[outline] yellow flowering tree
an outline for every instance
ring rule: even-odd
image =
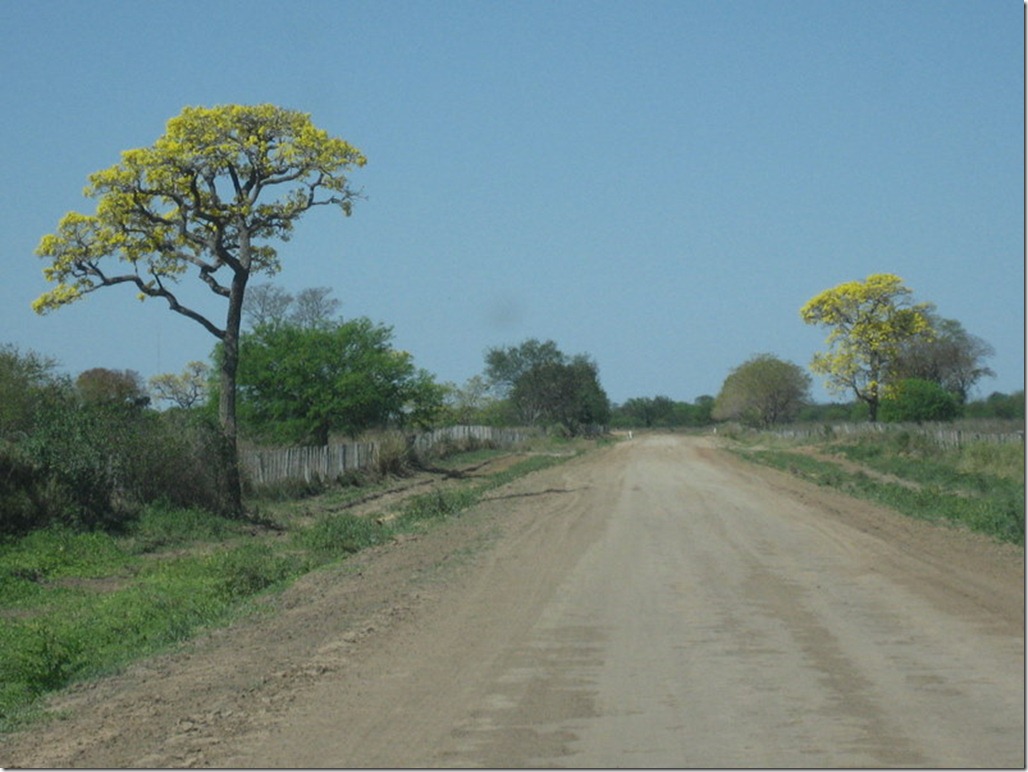
[[[904,285],[901,278],[892,274],[873,274],[864,281],[846,282],[815,296],[802,307],[800,313],[804,322],[829,328],[828,351],[815,354],[809,366],[813,372],[827,376],[827,387],[837,392],[851,391],[857,398],[868,405],[870,422],[876,421],[880,401],[886,394],[887,385],[884,380],[905,344],[917,336],[931,336],[930,303],[912,303],[912,291]]]
[[[357,193],[349,186],[348,170],[365,165],[365,156],[354,147],[314,126],[307,114],[266,104],[253,106],[188,107],[167,123],[166,131],[152,146],[124,151],[120,163],[91,175],[84,195],[97,199],[96,214],[69,213],[60,220],[56,232],[43,237],[36,253],[48,262],[43,275],[55,285],[32,304],[42,314],[77,300],[99,288],[125,284],[135,289],[139,299],[160,298],[170,309],[202,325],[222,343],[219,417],[227,441],[229,509],[238,514],[242,510],[236,444],[236,376],[240,327],[245,290],[252,274],[275,274],[280,260],[269,240],[288,240],[297,219],[313,207],[334,206],[348,216]],[[179,281],[190,273],[225,302],[225,319],[214,319],[180,297]]]

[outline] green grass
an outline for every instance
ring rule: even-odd
[[[736,451],[745,458],[787,471],[821,485],[831,486],[851,495],[890,507],[908,516],[965,527],[1005,542],[1025,543],[1025,519],[1024,449],[1022,445],[989,445],[978,443],[959,449],[940,448],[925,438],[902,434],[864,437],[847,442],[817,444],[818,453],[857,463],[869,472],[854,471],[828,458],[813,457],[783,443],[769,449],[737,446]],[[871,472],[891,475],[901,482],[876,478]]]
[[[75,681],[113,671],[134,659],[164,650],[256,607],[252,601],[263,593],[280,589],[302,574],[343,559],[370,546],[385,543],[398,534],[432,527],[433,523],[456,516],[479,501],[486,491],[572,457],[537,455],[524,458],[502,472],[408,499],[390,517],[360,517],[337,510],[368,492],[352,488],[334,488],[318,498],[274,502],[272,518],[254,522],[228,520],[197,510],[151,507],[117,533],[46,529],[0,544],[0,731],[7,731],[38,715],[40,698]],[[274,535],[262,526],[273,525]]]
[[[564,462],[573,456],[569,456],[533,455],[519,461],[504,470],[493,474],[483,480],[473,484],[449,489],[438,489],[433,492],[414,497],[401,506],[394,521],[394,528],[400,531],[416,530],[422,522],[435,520],[453,516],[479,502],[485,493],[523,476]]]
[[[453,469],[475,465],[509,454],[508,450],[484,447],[448,455],[434,462],[441,468]]]
[[[50,552],[28,551],[23,543],[0,553],[0,574],[5,578],[0,635],[0,727],[15,725],[37,697],[82,677],[100,674],[140,656],[153,653],[194,635],[198,630],[228,620],[244,601],[306,570],[311,565],[299,557],[279,553],[264,543],[220,543],[204,551],[146,561],[118,548],[113,538],[91,559],[83,560],[82,554],[97,544],[99,535],[59,533],[34,539],[37,550],[41,543],[55,542],[65,546],[63,563]],[[24,565],[47,566],[46,573],[25,577]]]
[[[1024,485],[1024,450],[1022,445],[998,445],[981,442],[959,449],[936,447],[926,438],[902,433],[878,438],[862,438],[856,441],[834,446],[834,452],[876,470],[928,485],[939,485],[950,490],[984,493],[997,488]]]

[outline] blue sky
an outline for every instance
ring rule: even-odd
[[[370,160],[351,180],[367,194],[348,219],[323,210],[309,213],[280,252],[285,268],[273,281],[289,290],[330,285],[346,317],[365,316],[394,327],[396,344],[441,380],[460,383],[483,370],[485,349],[534,337],[595,358],[612,401],[661,394],[685,401],[716,394],[731,368],[764,351],[806,366],[826,334],[799,321],[799,307],[821,290],[878,272],[898,273],[916,295],[994,346],[996,378],[981,382],[978,395],[1024,388],[1024,6],[1015,0],[870,2],[626,1],[224,2],[32,2],[0,3],[0,94],[5,109],[0,134],[8,153],[0,183],[0,341],[53,357],[72,375],[92,367],[138,370],[145,378],[208,357],[215,340],[198,325],[122,287],[105,289],[43,318],[30,311],[30,302],[47,289],[34,248],[68,210],[94,211],[81,192],[89,173],[117,163],[121,150],[149,145],[183,106],[268,102],[310,113],[315,124],[361,148]],[[830,398],[816,378],[815,398]]]

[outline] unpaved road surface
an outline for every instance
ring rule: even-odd
[[[329,571],[317,572],[271,602],[271,611],[111,678],[72,690],[53,702],[65,717],[4,741],[0,761],[3,766],[462,767],[1024,767],[1024,550],[912,520],[740,461],[703,438],[650,436],[609,447],[493,491],[488,502],[426,534],[361,554]]]

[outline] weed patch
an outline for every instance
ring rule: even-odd
[[[474,505],[481,498],[481,487],[469,487],[446,490],[437,490],[430,493],[415,497],[402,507],[397,523],[400,528],[407,527],[422,521],[440,519],[455,515],[461,511]]]
[[[145,509],[137,519],[126,526],[124,532],[126,548],[140,554],[153,552],[165,548],[181,546],[199,542],[216,542],[242,530],[243,525],[238,519],[230,519],[199,509],[185,509],[161,504]]]
[[[298,532],[295,536],[295,541],[299,546],[312,552],[321,561],[338,558],[387,541],[389,537],[389,530],[374,519],[361,517],[349,514],[339,514],[320,520],[308,529]]]

